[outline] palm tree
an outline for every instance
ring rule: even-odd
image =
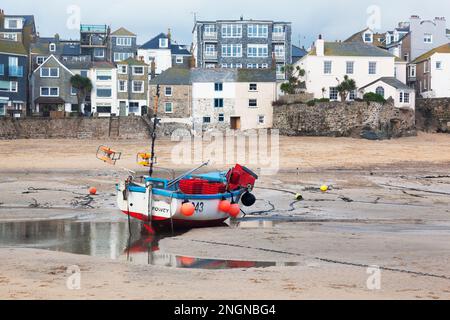
[[[82,105],[85,101],[87,95],[92,91],[93,85],[90,79],[77,74],[71,77],[70,81],[73,88],[76,89],[77,93],[77,97],[79,112],[82,113]]]
[[[349,93],[355,90],[356,90],[356,84],[355,80],[349,78],[348,75],[345,75],[344,77],[344,81],[340,83],[337,87],[337,90],[341,98],[341,101],[346,101]]]

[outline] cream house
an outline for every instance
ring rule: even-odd
[[[201,127],[203,130],[216,129],[225,130],[223,129],[245,130],[271,128],[273,121],[273,110],[272,103],[276,98],[276,75],[274,70],[234,69],[193,69],[191,73],[193,122],[197,128]]]
[[[93,62],[89,73],[93,85],[93,89],[91,95],[91,112],[101,117],[119,116],[119,110],[117,96],[117,70],[114,64],[107,62]]]
[[[388,52],[373,45],[360,42],[325,42],[320,36],[311,51],[304,57],[294,64],[305,70],[305,75],[303,79],[305,82],[307,92],[313,93],[315,98],[328,98],[331,100],[339,100],[339,95],[336,88],[346,75],[350,78],[355,80],[357,88],[363,87],[383,77],[395,78],[396,74],[396,58]],[[353,101],[357,96],[357,89],[349,95],[348,99]],[[399,78],[402,72],[398,72]]]
[[[383,77],[363,87],[358,90],[358,94],[359,98],[363,97],[365,93],[371,92],[376,93],[382,96],[386,99],[392,98],[396,107],[399,108],[406,108],[415,109],[415,94],[414,89],[410,88],[405,84],[397,79],[393,77]]]

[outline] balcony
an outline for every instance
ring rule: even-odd
[[[23,66],[9,66],[9,76],[12,77],[23,77]]]
[[[286,77],[285,73],[281,72],[277,72],[276,75],[276,79],[279,80],[285,80],[286,78]]]
[[[217,60],[218,58],[218,53],[216,52],[205,52],[204,55],[204,59],[207,60]]]
[[[80,28],[80,32],[83,33],[107,33],[108,29],[109,28],[105,25],[81,25]]]
[[[284,62],[286,59],[285,53],[279,54],[275,53],[275,60],[278,62]]]
[[[286,33],[284,32],[280,33],[280,32],[276,33],[272,33],[272,41],[283,41],[283,43],[286,39]]]
[[[218,36],[217,32],[207,32],[209,33],[204,33],[203,35],[203,39],[207,41],[210,40],[217,40],[217,36]]]

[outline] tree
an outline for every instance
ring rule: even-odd
[[[346,101],[349,94],[351,92],[355,90],[356,90],[356,84],[355,80],[351,79],[346,75],[344,77],[344,81],[343,81],[337,86],[337,90],[341,98],[341,101]]]
[[[92,91],[93,85],[90,79],[77,74],[71,77],[70,81],[73,88],[76,89],[77,93],[77,97],[79,112],[82,113],[82,105],[85,101],[87,95]]]
[[[299,66],[295,67],[292,65],[286,65],[283,69],[283,70],[286,74],[288,81],[288,82],[283,83],[280,87],[281,91],[286,94],[295,94],[295,91],[298,86],[299,88],[300,82],[300,78],[304,77],[305,73],[305,70],[301,69]]]

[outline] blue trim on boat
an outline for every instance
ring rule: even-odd
[[[173,191],[158,189],[153,189],[153,194],[170,198],[178,199],[185,200],[183,199],[196,200],[209,200],[220,199],[224,198],[228,199],[232,197],[236,198],[240,196],[243,192],[243,190],[239,190],[229,193],[209,195],[190,195],[178,193]],[[128,186],[128,190],[131,192],[140,193],[145,193],[146,191],[145,187],[135,186]],[[117,190],[119,190],[119,186],[116,184]]]

